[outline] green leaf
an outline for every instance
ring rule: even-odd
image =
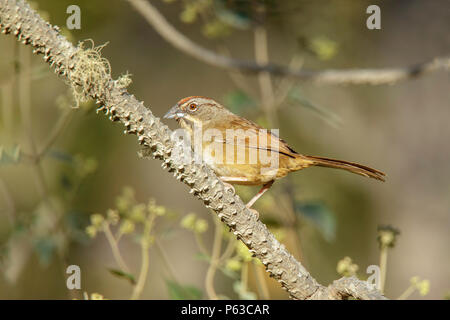
[[[303,105],[302,106],[309,109],[315,113],[329,124],[334,127],[338,127],[341,125],[342,121],[338,115],[327,109],[321,107],[308,100],[298,88],[292,88],[288,94],[288,98],[291,102],[291,103]]]
[[[47,237],[46,237],[35,240],[34,244],[34,248],[37,254],[38,254],[39,260],[41,264],[46,266],[50,263],[57,246],[53,238]]]
[[[307,219],[314,224],[317,228],[322,234],[326,240],[330,242],[335,239],[336,231],[336,219],[334,213],[327,208],[323,203],[317,202],[313,202],[303,203],[297,202],[295,205],[295,209],[296,213]]]
[[[248,108],[254,107],[256,105],[252,98],[250,97],[242,91],[238,90],[229,93],[225,95],[224,100],[225,105],[230,108],[232,112],[239,113],[241,113],[243,109]]]
[[[170,280],[166,280],[166,284],[168,289],[169,295],[172,300],[197,300],[201,299],[203,294],[201,290],[193,286],[186,285],[184,286]]]
[[[251,26],[252,22],[247,15],[241,11],[234,11],[229,9],[225,6],[224,1],[218,1],[216,0],[214,8],[216,14],[218,18],[226,23],[231,26],[238,29],[247,29]]]
[[[127,280],[132,284],[135,285],[136,283],[135,278],[132,274],[122,271],[123,270],[113,269],[109,268],[108,271],[115,276],[126,279]]]
[[[17,163],[21,160],[22,152],[21,154],[21,149],[19,145],[15,145],[9,148],[3,147],[5,146],[0,145],[0,164],[8,164]]]
[[[309,49],[321,60],[327,60],[331,59],[337,54],[338,50],[338,44],[334,41],[323,36],[319,36],[312,39],[309,43]]]
[[[50,149],[47,153],[48,156],[56,160],[73,164],[74,160],[74,157],[70,154],[62,151]]]

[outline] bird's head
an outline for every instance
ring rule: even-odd
[[[229,111],[220,104],[214,100],[210,98],[199,96],[191,96],[180,100],[177,104],[172,107],[164,116],[164,118],[169,119],[183,120],[188,122],[192,124],[199,123],[203,123],[220,118],[222,116],[232,113]]]

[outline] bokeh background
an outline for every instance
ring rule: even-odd
[[[367,266],[380,263],[377,227],[390,224],[401,232],[388,254],[386,296],[396,298],[409,287],[411,277],[429,280],[430,288],[426,297],[416,291],[409,297],[417,299],[443,299],[450,291],[450,147],[450,84],[448,72],[442,71],[390,85],[327,85],[293,82],[285,101],[277,108],[274,119],[269,119],[261,106],[261,94],[257,75],[236,75],[201,62],[172,47],[125,1],[41,0],[32,3],[50,23],[64,27],[67,19],[66,8],[73,3],[81,7],[81,30],[62,31],[73,43],[90,38],[98,45],[108,42],[101,52],[111,63],[113,78],[130,72],[133,82],[128,89],[160,118],[180,98],[191,95],[211,96],[242,115],[267,126],[275,121],[283,138],[298,152],[359,162],[387,172],[387,182],[381,183],[332,169],[314,168],[295,173],[275,184],[258,205],[260,216],[320,283],[325,285],[340,277],[336,270],[337,262],[347,256],[360,267],[356,274],[364,279]],[[117,199],[126,185],[133,189],[137,202],[146,203],[152,198],[167,210],[167,215],[156,219],[154,233],[163,252],[151,246],[149,272],[141,298],[150,299],[175,298],[167,284],[168,274],[161,253],[169,261],[180,284],[197,288],[206,299],[204,287],[208,261],[200,256],[195,233],[179,224],[187,213],[193,213],[208,223],[208,229],[200,235],[209,251],[215,229],[211,213],[154,160],[141,160],[136,156],[139,146],[134,136],[124,135],[122,126],[111,122],[102,113],[96,114],[93,102],[82,103],[77,109],[65,83],[49,70],[42,58],[31,54],[31,49],[20,44],[11,36],[0,36],[0,217],[0,299],[49,299],[82,298],[82,292],[99,293],[110,299],[127,299],[133,289],[128,281],[109,272],[108,268],[118,268],[104,234],[91,238],[84,233],[92,213],[104,213],[117,206]],[[151,0],[152,4],[180,31],[202,46],[243,59],[254,60],[254,29],[260,27],[267,31],[269,61],[287,65],[295,55],[306,69],[386,68],[404,67],[450,54],[450,9],[448,1],[298,1],[167,1]],[[138,272],[141,258],[139,246],[133,233],[121,239],[120,249],[133,274]],[[230,298],[243,298],[235,287],[242,272],[236,269],[237,280],[225,271],[218,271],[214,282],[217,293]],[[66,265],[79,264],[82,274],[82,289],[69,292],[66,287]],[[368,30],[366,9],[371,3],[381,6],[382,30]],[[287,295],[274,280],[264,276],[271,299],[286,299]],[[252,268],[248,273],[247,291],[258,293],[257,273]],[[31,156],[33,144],[39,149],[49,146],[37,163]],[[257,188],[236,188],[244,199],[248,199]],[[245,91],[235,82],[237,76],[250,89]],[[275,76],[272,82],[276,88],[284,79]],[[166,121],[174,129],[177,123]]]

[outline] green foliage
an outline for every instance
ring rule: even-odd
[[[18,163],[20,162],[22,158],[22,154],[21,149],[19,145],[15,145],[11,147],[8,148],[4,146],[0,145],[0,165],[5,164],[11,164]]]
[[[190,230],[196,233],[203,233],[207,231],[208,227],[208,223],[206,220],[196,217],[198,216],[194,213],[190,213],[183,217],[183,218],[180,223],[180,226],[188,230]]]
[[[133,285],[137,284],[136,283],[136,281],[134,275],[131,274],[118,269],[114,269],[110,268],[107,270],[113,275],[117,277],[126,279],[127,280]]]
[[[321,60],[329,60],[333,58],[337,53],[338,49],[338,47],[337,43],[331,40],[324,36],[318,36],[320,37],[315,37],[310,40],[309,43],[309,49]]]
[[[49,265],[50,262],[57,248],[57,245],[52,237],[48,236],[47,237],[43,237],[35,239],[34,242],[34,249],[37,254],[39,258],[40,263],[43,265]]]
[[[377,238],[378,242],[380,248],[392,248],[395,246],[397,238],[400,233],[400,231],[392,226],[387,225],[385,226],[379,226],[378,229],[378,234]]]
[[[185,285],[181,285],[175,282],[170,280],[166,280],[166,284],[168,291],[170,299],[175,300],[198,300],[202,299],[203,294],[201,290],[193,286]]]
[[[349,277],[351,276],[355,276],[359,268],[358,264],[353,263],[351,258],[347,256],[339,261],[336,268],[337,273],[342,276]]]
[[[207,23],[203,26],[202,31],[205,37],[210,38],[216,38],[228,36],[231,32],[231,28],[225,23],[222,21],[218,20],[214,20]]]
[[[247,108],[252,108],[256,107],[257,103],[250,97],[244,92],[241,90],[236,90],[229,93],[224,96],[224,104],[233,112],[238,114],[242,114]]]
[[[425,279],[421,280],[419,277],[415,276],[410,279],[411,286],[412,286],[418,291],[421,296],[425,296],[429,293],[430,287],[430,281]]]
[[[296,213],[305,218],[313,224],[321,233],[326,240],[330,242],[335,239],[336,231],[336,218],[334,213],[327,208],[327,206],[320,202],[295,202],[295,209]]]

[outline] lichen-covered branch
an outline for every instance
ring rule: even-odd
[[[173,27],[157,9],[148,0],[127,0],[165,40],[179,50],[201,61],[219,68],[257,73],[262,72],[267,72],[274,75],[292,77],[300,81],[307,81],[322,84],[368,84],[372,85],[391,84],[400,81],[414,78],[439,70],[450,70],[450,56],[436,58],[427,62],[406,67],[387,68],[379,69],[361,69],[335,70],[331,69],[320,71],[306,70],[304,69],[300,70],[270,63],[262,64],[252,61],[241,60],[222,55],[203,47],[197,43],[194,42]]]
[[[364,282],[353,278],[344,283],[349,285],[343,288],[341,284],[348,280],[340,280],[328,287],[320,285],[308,272],[275,238],[258,218],[246,208],[241,199],[222,183],[206,164],[198,164],[193,160],[189,162],[183,161],[176,157],[174,149],[182,147],[171,138],[171,131],[146,107],[125,89],[127,78],[111,79],[109,62],[101,57],[99,48],[84,49],[82,45],[75,47],[59,34],[59,29],[45,21],[23,0],[0,0],[0,28],[3,33],[11,33],[24,43],[32,46],[35,54],[43,54],[44,58],[54,69],[76,92],[79,98],[93,98],[104,112],[114,121],[122,121],[126,133],[137,135],[139,143],[145,147],[142,152],[142,156],[151,156],[162,161],[162,166],[190,188],[190,192],[202,200],[207,207],[212,209],[218,216],[265,266],[267,271],[287,290],[292,298],[299,299],[340,299],[350,295],[360,298],[383,299],[382,295]]]

